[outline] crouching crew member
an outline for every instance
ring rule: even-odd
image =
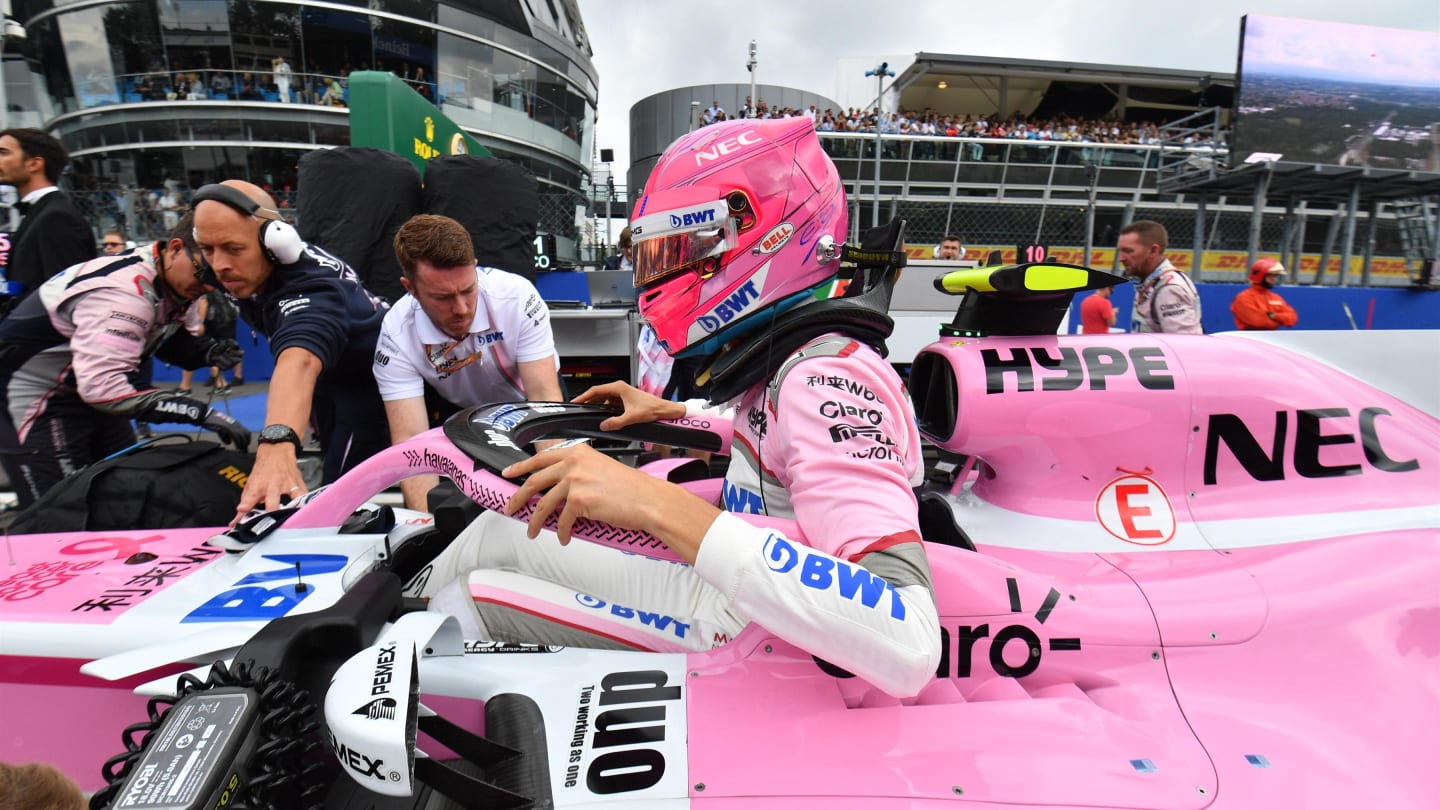
[[[188,370],[211,364],[228,368],[241,356],[238,343],[194,337],[181,327],[186,309],[217,282],[204,274],[191,234],[193,220],[187,215],[164,241],[72,266],[45,282],[0,323],[0,457],[23,509],[68,475],[136,442],[131,419],[152,423],[187,423],[204,426],[243,450],[248,449],[250,433],[240,422],[196,399],[154,388],[139,368],[152,355]]]

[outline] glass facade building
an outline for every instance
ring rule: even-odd
[[[282,194],[296,184],[296,163],[307,150],[349,143],[346,77],[354,70],[391,70],[498,156],[525,164],[539,178],[542,200],[542,230],[573,238],[575,205],[584,204],[589,183],[598,82],[576,0],[367,0],[361,3],[320,0],[14,0],[15,14],[26,26],[25,63],[37,87],[33,98],[43,125],[65,142],[73,160],[70,186],[81,193],[179,184],[190,189],[224,178],[243,178]]]

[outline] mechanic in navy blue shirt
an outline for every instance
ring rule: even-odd
[[[260,435],[255,463],[237,509],[237,520],[258,505],[270,510],[280,507],[282,497],[297,497],[306,491],[296,460],[304,431],[312,419],[325,457],[323,480],[327,483],[388,444],[389,431],[384,409],[371,368],[378,335],[388,304],[365,290],[354,270],[341,260],[302,240],[294,228],[281,219],[269,194],[251,183],[232,180],[198,189],[193,198],[196,242],[228,293],[237,299],[241,318],[269,339],[275,362],[267,403],[266,426]]]

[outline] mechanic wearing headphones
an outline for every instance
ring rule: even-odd
[[[192,199],[196,241],[219,281],[237,301],[240,315],[250,326],[268,338],[275,365],[269,388],[265,427],[260,434],[256,460],[237,508],[237,521],[254,507],[279,508],[282,497],[296,498],[307,490],[297,464],[302,435],[313,418],[324,457],[323,482],[329,482],[388,444],[388,425],[370,364],[388,304],[367,291],[352,268],[343,261],[301,239],[293,227],[281,219],[269,194],[249,182],[231,180],[199,188]]]
[[[219,283],[206,274],[193,249],[191,217],[187,215],[163,242],[73,265],[44,282],[0,323],[0,456],[23,509],[31,504],[65,476],[136,442],[130,419],[154,423],[181,422],[202,425],[243,450],[248,450],[251,435],[241,423],[195,399],[154,388],[138,368],[152,354],[189,370],[210,364],[230,368],[241,355],[236,341],[196,337],[179,327],[191,302]]]

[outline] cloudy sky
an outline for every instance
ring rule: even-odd
[[[1293,76],[1333,78],[1372,83],[1440,88],[1440,32],[1357,27],[1334,22],[1275,17],[1263,17],[1247,21],[1243,59],[1244,71],[1272,72]]]
[[[1440,32],[1440,3],[1435,0],[1208,0],[1191,4],[1144,0],[1016,0],[996,3],[959,0],[895,0],[887,4],[849,0],[772,0],[750,4],[690,2],[683,0],[578,0],[593,46],[600,93],[597,146],[616,149],[617,175],[628,165],[628,113],[633,103],[659,91],[697,84],[749,82],[745,66],[750,39],[757,40],[760,82],[814,91],[848,105],[861,105],[869,99],[852,99],[853,74],[885,59],[899,72],[919,52],[1083,62],[1234,73],[1242,15],[1261,14]]]

